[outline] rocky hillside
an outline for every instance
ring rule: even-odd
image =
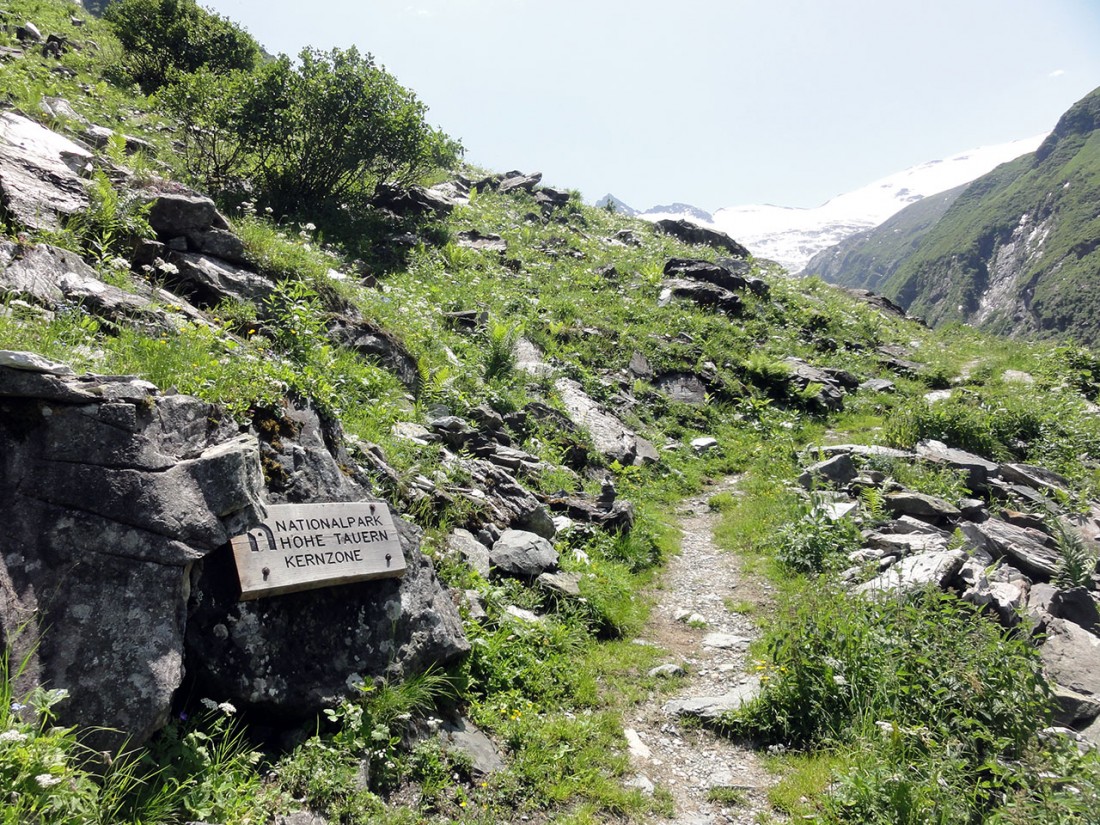
[[[1099,361],[1087,350],[1018,345],[964,330],[944,336],[873,300],[761,264],[730,236],[673,219],[654,224],[579,203],[576,194],[542,186],[539,173],[462,167],[450,140],[425,126],[415,97],[355,52],[307,53],[300,64],[260,62],[247,41],[224,73],[196,36],[197,69],[172,72],[115,37],[122,26],[74,16],[71,3],[28,0],[2,19],[0,149],[0,491],[7,505],[0,557],[0,779],[7,823],[177,823],[644,822],[685,815],[683,788],[696,788],[714,817],[810,818],[825,822],[941,821],[1079,821],[1100,802],[1097,557],[1100,481]],[[278,568],[325,567],[325,534],[313,532],[303,553],[280,554],[255,539],[276,509],[345,505],[393,516],[385,559],[400,575],[323,578],[316,586],[250,598],[239,552]],[[307,82],[340,70],[342,106],[381,86],[427,154],[360,158],[355,140],[341,145],[357,171],[325,190],[292,152],[310,139],[332,84]],[[674,631],[724,651],[721,658],[674,657],[648,617],[651,594],[677,544],[677,509],[688,496],[722,518],[714,540],[736,555],[736,581],[696,574]],[[299,95],[270,97],[295,139],[258,146],[234,130],[248,125],[223,108],[286,84]],[[752,786],[719,758],[771,745],[780,769]],[[692,751],[681,764],[646,763],[643,734],[670,753]],[[691,692],[701,661],[720,661],[704,683],[723,696]],[[649,728],[623,730],[644,705],[662,714]],[[762,641],[706,629],[762,624]],[[193,26],[227,26],[180,0]],[[799,764],[818,778],[794,783]]]
[[[1020,336],[1062,336],[1093,344],[1098,341],[1100,309],[1093,285],[1100,268],[1100,219],[1095,212],[1100,196],[1100,93],[1099,89],[1071,107],[1036,152],[1001,167],[978,180],[963,193],[883,285],[883,291],[912,312],[934,323],[965,321],[993,331]]]

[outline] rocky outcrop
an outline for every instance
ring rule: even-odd
[[[696,224],[684,219],[664,219],[654,222],[655,228],[662,233],[670,235],[688,244],[704,245],[727,252],[732,255],[742,258],[750,256],[748,249],[743,246],[725,233]]]
[[[571,419],[588,432],[598,452],[610,461],[617,461],[623,465],[651,463],[657,460],[657,454],[651,443],[632,432],[615,417],[601,408],[593,399],[586,394],[578,383],[570,379],[562,378],[555,382],[555,387]]]
[[[92,156],[90,152],[64,137],[12,112],[0,112],[0,203],[7,214],[18,224],[33,230],[54,230],[60,228],[62,219],[86,210],[89,206],[89,198],[81,176],[91,169]]]
[[[162,395],[149,383],[128,377],[75,376],[72,370],[29,354],[8,353],[0,357],[0,490],[6,502],[5,538],[0,544],[0,642],[29,657],[26,682],[69,689],[72,699],[59,707],[63,722],[118,731],[96,734],[97,742],[113,747],[124,737],[138,745],[167,720],[173,697],[186,675],[206,695],[291,718],[306,715],[343,694],[356,679],[413,672],[454,659],[468,649],[454,605],[419,549],[419,530],[395,518],[408,569],[404,578],[351,584],[242,603],[227,541],[258,523],[266,503],[343,501],[370,498],[334,424],[303,407],[267,413],[271,426],[257,427],[265,438],[244,432],[218,408],[185,395]]]
[[[71,700],[59,707],[65,722],[119,729],[140,743],[167,720],[171,699],[182,678],[189,572],[193,564],[251,525],[260,509],[261,476],[257,444],[215,407],[186,396],[161,396],[146,382],[128,378],[78,377],[0,366],[0,488],[5,500],[5,535],[0,556],[0,626],[5,644],[14,642],[17,653],[32,651],[31,680],[70,690]]]

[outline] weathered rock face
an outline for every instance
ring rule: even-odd
[[[451,662],[469,650],[454,603],[438,581],[429,560],[418,550],[420,531],[401,519],[395,519],[408,567],[403,578],[363,582],[239,603],[235,570],[229,553],[223,550],[211,556],[193,578],[187,630],[187,666],[204,695],[219,697],[285,718],[301,718],[316,712],[343,696],[356,681],[380,675],[399,677]]]
[[[456,608],[419,548],[420,530],[394,515],[407,567],[404,577],[336,586],[239,603],[234,564],[226,546],[209,556],[193,575],[186,640],[188,670],[205,695],[223,697],[243,706],[292,718],[313,714],[348,691],[350,682],[383,674],[397,677],[449,662],[469,650]],[[355,463],[344,449],[338,426],[310,409],[288,406],[280,410],[258,414],[257,427],[263,435],[260,446],[269,503],[357,501],[372,498],[366,488],[344,471]]]
[[[79,174],[93,161],[91,153],[69,140],[19,115],[4,111],[0,116],[0,200],[4,209],[20,224],[30,229],[46,230],[59,228],[61,219],[89,208],[89,197]]]
[[[148,383],[126,378],[82,378],[0,367],[0,487],[5,499],[6,525],[0,551],[0,642],[14,643],[17,656],[37,641],[29,679],[71,691],[71,699],[58,707],[65,723],[111,727],[130,734],[134,742],[141,742],[166,721],[172,695],[182,677],[185,612],[189,566],[253,522],[259,505],[260,469],[257,444],[212,406],[185,396],[160,397]]]
[[[601,409],[599,405],[585,393],[578,383],[570,379],[562,378],[555,382],[555,386],[571,419],[589,433],[597,450],[607,458],[625,465],[648,463],[656,458],[656,453],[651,444],[626,428],[618,419]]]
[[[24,688],[36,683],[68,688],[73,698],[59,706],[65,724],[110,727],[122,733],[95,738],[104,747],[141,743],[166,721],[175,692],[188,672],[204,694],[295,719],[344,694],[355,679],[384,673],[399,675],[449,661],[468,649],[454,604],[420,551],[418,529],[395,518],[408,570],[403,578],[339,586],[242,603],[228,540],[258,523],[264,502],[341,501],[368,499],[368,491],[349,474],[365,478],[342,446],[339,431],[310,410],[288,408],[259,428],[264,440],[245,434],[216,407],[186,396],[160,396],[149,383],[124,377],[76,377],[71,370],[25,353],[0,356],[0,493],[5,499],[6,528],[0,543],[0,644],[12,644],[17,657],[34,649]]]
[[[726,251],[735,256],[744,258],[750,256],[748,249],[722,232],[700,226],[684,219],[665,219],[655,222],[654,226],[660,231],[677,238],[685,243],[706,245],[718,249]]]

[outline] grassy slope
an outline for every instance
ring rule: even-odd
[[[967,320],[989,281],[988,263],[993,250],[1009,238],[1025,213],[1035,225],[1050,218],[1052,227],[1039,255],[1031,256],[1027,269],[1018,276],[1012,290],[1013,298],[1034,290],[1029,302],[1033,325],[1041,334],[1066,333],[1082,341],[1095,342],[1100,328],[1100,298],[1090,286],[1100,265],[1097,241],[1100,237],[1100,220],[1094,208],[1100,196],[1100,133],[1094,132],[1100,97],[1099,90],[1073,106],[1037,155],[1020,158],[975,181],[928,234],[918,252],[900,266],[883,290],[916,314],[934,323]],[[1015,327],[1014,319],[999,317],[987,324],[993,330],[1010,331]]]

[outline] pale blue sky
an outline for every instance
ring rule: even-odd
[[[591,201],[610,191],[638,209],[679,200],[710,210],[752,202],[809,207],[906,167],[978,146],[1023,138],[1048,130],[1071,104],[1100,84],[1100,1],[1091,0],[754,0],[310,0],[199,0],[245,26],[269,51],[294,54],[306,45],[324,48],[354,46],[371,53],[430,107],[429,120],[463,141],[470,161],[495,170],[540,170],[549,184],[579,189]]]

